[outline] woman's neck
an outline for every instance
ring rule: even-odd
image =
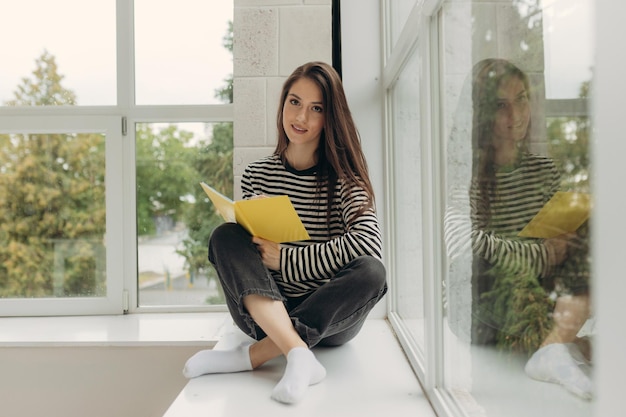
[[[503,148],[498,149],[495,153],[494,158],[494,164],[498,167],[505,167],[510,166],[516,164],[521,153],[516,145],[511,147]]]
[[[284,155],[286,159],[290,166],[299,171],[309,169],[317,164],[317,155],[315,152],[311,152],[304,149],[298,148],[293,146],[289,146],[285,151]]]

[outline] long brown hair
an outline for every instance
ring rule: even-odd
[[[317,172],[317,192],[319,196],[323,186],[327,185],[327,218],[329,219],[338,180],[344,180],[347,185],[358,185],[366,191],[369,197],[368,203],[361,207],[356,216],[374,206],[374,194],[372,185],[369,177],[367,164],[362,150],[360,136],[353,120],[345,95],[341,79],[332,66],[322,62],[309,62],[295,69],[285,82],[281,93],[277,118],[278,138],[277,145],[274,153],[285,162],[285,154],[289,141],[283,127],[283,107],[289,91],[294,83],[303,77],[313,81],[322,92],[325,121],[317,152],[318,167]]]
[[[527,75],[515,65],[504,59],[485,59],[474,65],[472,73],[472,103],[473,109],[472,132],[472,145],[474,150],[473,169],[473,180],[478,188],[480,201],[483,210],[488,210],[490,205],[489,197],[496,185],[494,160],[495,152],[493,145],[493,131],[498,102],[497,91],[501,84],[512,77],[517,78],[522,81],[530,99],[530,83]],[[525,136],[522,141],[522,151],[526,151],[530,139],[531,123],[529,122]]]

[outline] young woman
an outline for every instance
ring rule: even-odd
[[[346,343],[358,333],[370,311],[386,292],[385,270],[381,260],[382,242],[374,205],[374,195],[359,137],[349,109],[340,78],[332,66],[319,62],[310,62],[299,67],[287,78],[282,90],[277,120],[278,140],[274,154],[252,163],[246,168],[242,180],[243,197],[247,199],[288,194],[310,236],[311,240],[278,244],[250,235],[238,224],[226,223],[215,229],[209,241],[209,259],[215,267],[225,294],[227,306],[236,325],[257,342],[228,351],[204,350],[188,359],[183,372],[189,378],[204,374],[253,370],[279,355],[286,355],[287,365],[283,376],[272,392],[272,398],[282,403],[295,403],[305,396],[308,386],[324,380],[326,370],[309,349],[317,345],[334,346]]]
[[[567,389],[584,398],[591,397],[591,380],[578,366],[586,361],[579,347],[577,334],[590,314],[587,258],[586,247],[574,233],[548,239],[518,238],[518,234],[560,187],[559,173],[552,159],[530,153],[528,149],[531,121],[529,81],[525,73],[508,61],[488,58],[476,64],[473,71],[472,96],[473,107],[472,140],[474,152],[473,179],[470,194],[472,229],[471,241],[474,257],[472,285],[473,311],[472,342],[489,343],[518,341],[525,348],[535,351],[526,366],[526,373],[533,378],[563,384]],[[551,293],[556,294],[556,302],[552,311]],[[533,346],[533,338],[537,339],[537,346]]]

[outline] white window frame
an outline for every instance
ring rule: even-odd
[[[115,0],[116,8],[117,101],[117,105],[107,106],[10,107],[0,106],[0,133],[27,132],[65,133],[86,132],[106,132],[106,267],[107,297],[84,298],[80,297],[28,299],[0,299],[0,316],[88,315],[151,312],[224,311],[225,306],[161,306],[139,307],[137,303],[137,257],[135,155],[135,123],[233,122],[233,105],[135,105],[134,86],[134,0]],[[121,132],[125,124],[125,135]]]
[[[438,200],[440,192],[436,174],[439,169],[439,155],[437,147],[430,140],[436,132],[437,124],[432,121],[437,112],[437,94],[432,91],[436,87],[435,71],[431,71],[435,36],[433,40],[432,16],[442,4],[440,0],[417,1],[407,19],[395,44],[391,46],[390,21],[388,14],[382,18],[385,28],[384,32],[385,58],[382,73],[382,85],[385,96],[386,118],[386,164],[392,154],[393,140],[391,110],[391,94],[393,86],[403,67],[404,63],[411,54],[416,53],[422,58],[420,64],[420,104],[421,170],[422,180],[420,184],[423,202],[432,202],[422,206],[422,223],[423,233],[421,237],[423,254],[422,264],[424,280],[424,330],[425,346],[418,346],[405,323],[397,311],[397,286],[391,286],[388,318],[418,378],[422,383],[426,392],[433,394],[442,374],[442,358],[437,354],[443,346],[441,332],[443,319],[442,314],[441,277],[441,234],[438,226],[441,213],[441,208]],[[394,195],[394,181],[389,169],[386,169],[386,213],[393,213]],[[396,229],[393,217],[388,214],[385,227],[387,231]],[[388,267],[391,283],[406,278],[394,276],[394,267],[391,263]],[[388,252],[393,253],[392,236],[387,235]],[[383,13],[388,13],[389,0],[383,3]]]
[[[123,253],[123,246],[118,243],[122,241],[122,200],[118,192],[123,185],[121,156],[122,140],[119,117],[107,116],[86,116],[56,115],[54,109],[38,109],[41,115],[30,115],[18,114],[13,116],[6,112],[0,114],[1,134],[70,133],[103,133],[105,137],[105,153],[106,169],[105,173],[106,217],[106,295],[102,297],[25,298],[0,299],[0,316],[22,316],[67,315],[84,314],[85,310],[93,314],[106,314],[123,311],[123,283],[118,277],[122,276],[121,260]]]

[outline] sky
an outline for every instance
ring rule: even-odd
[[[56,58],[59,73],[65,76],[62,85],[76,93],[79,105],[114,105],[116,100],[116,61],[115,0],[0,0],[0,8],[3,18],[0,27],[0,51],[3,61],[0,71],[0,103],[13,98],[13,94],[22,77],[30,77],[37,60],[45,49]],[[138,104],[205,104],[220,103],[214,96],[214,90],[224,85],[223,80],[232,74],[232,55],[223,47],[222,38],[227,32],[227,21],[232,20],[233,0],[135,0],[136,95]]]

